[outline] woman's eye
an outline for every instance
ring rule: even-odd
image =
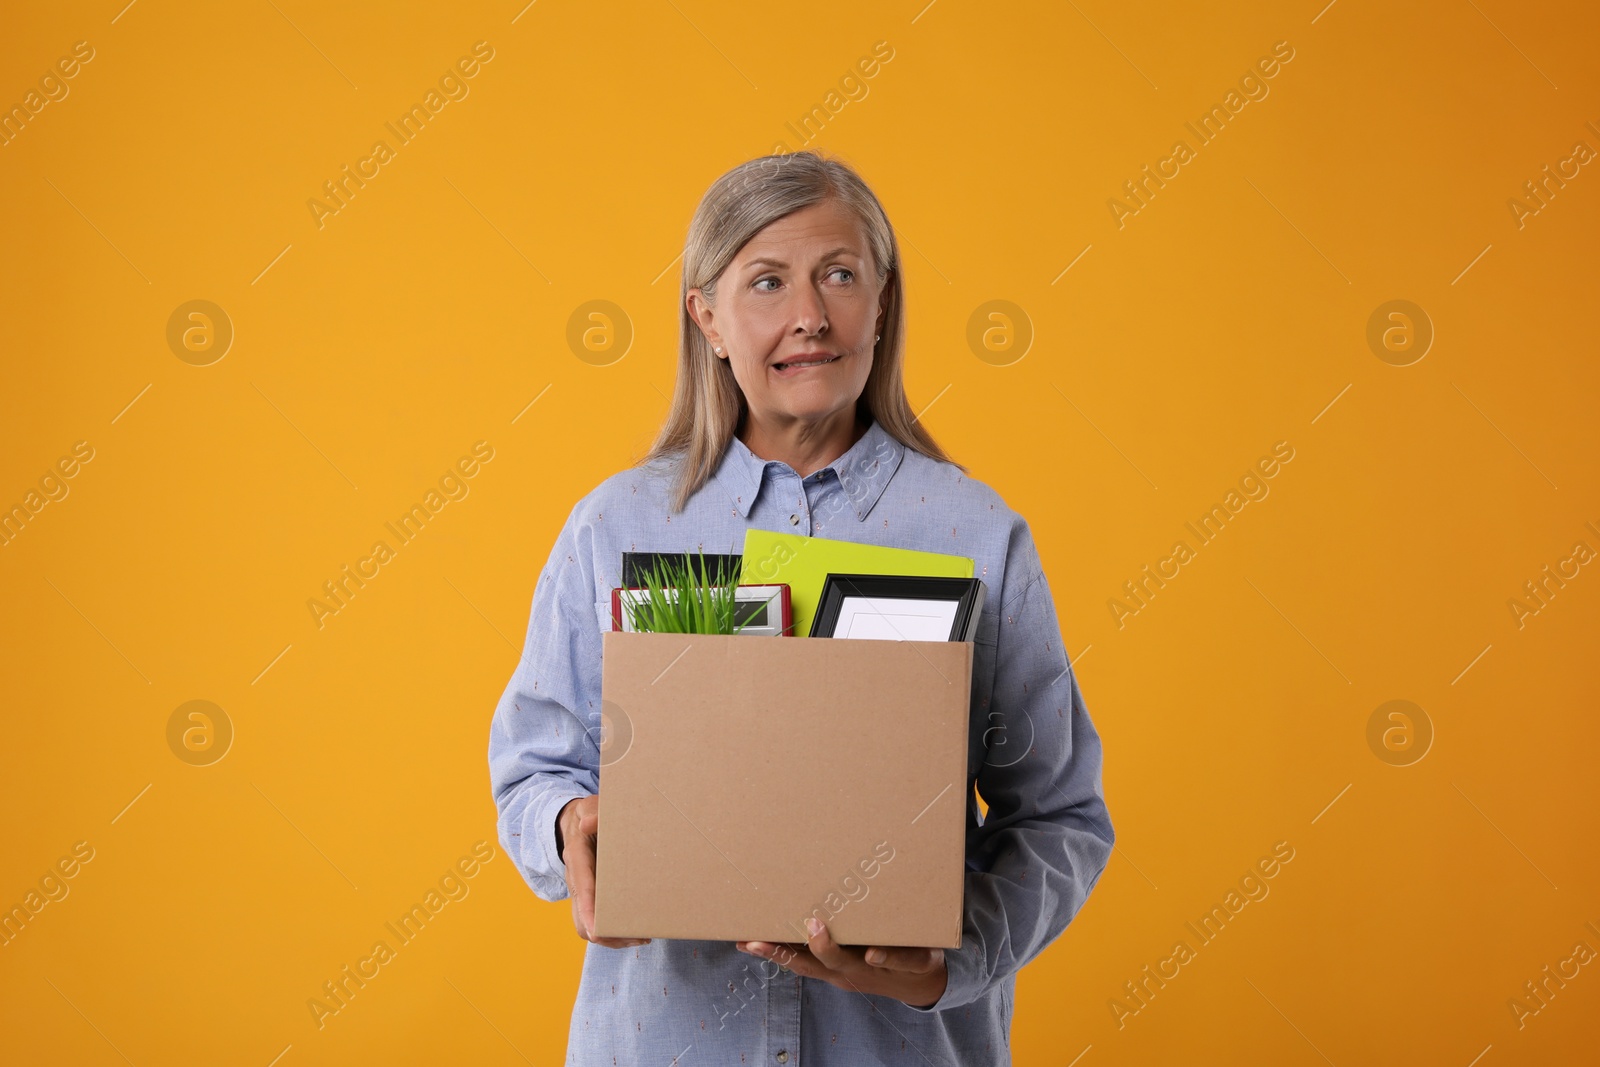
[[[843,281],[847,283],[854,280],[854,272],[848,268],[840,267],[834,267],[828,273],[828,277],[839,273],[844,275]],[[752,286],[763,292],[773,292],[774,288],[758,288],[767,282],[778,283],[779,279],[774,276],[767,276],[753,281]]]

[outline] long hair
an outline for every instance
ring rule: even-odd
[[[641,465],[664,461],[676,469],[670,511],[680,513],[694,493],[711,478],[749,407],[728,363],[717,357],[687,307],[688,291],[697,287],[714,307],[717,281],[741,248],[765,226],[800,209],[833,198],[854,213],[866,234],[879,283],[887,282],[888,300],[871,370],[857,405],[857,418],[876,420],[883,430],[909,449],[969,471],[948,457],[918,421],[906,397],[902,374],[905,318],[902,274],[894,232],[878,199],[855,171],[845,164],[810,150],[755,158],[721,175],[704,194],[691,221],[682,258],[678,371],[670,411]]]

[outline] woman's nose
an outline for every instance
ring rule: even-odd
[[[797,331],[810,335],[818,335],[828,327],[826,307],[820,293],[810,287],[803,287],[797,291],[795,311]]]

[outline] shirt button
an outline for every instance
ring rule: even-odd
[[[797,515],[793,514],[791,516],[791,525],[798,525],[799,520]]]
[[[775,1057],[779,1063],[786,1063],[788,1059],[788,1054],[786,1050],[781,1050],[777,1052]]]

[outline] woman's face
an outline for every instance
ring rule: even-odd
[[[719,277],[714,308],[697,287],[688,294],[688,308],[713,346],[728,361],[755,420],[773,427],[795,422],[821,424],[842,411],[853,412],[871,369],[887,296],[886,284],[879,283],[866,236],[852,213],[834,200],[825,200],[772,222],[749,240]],[[791,365],[819,360],[832,361],[809,367]]]

